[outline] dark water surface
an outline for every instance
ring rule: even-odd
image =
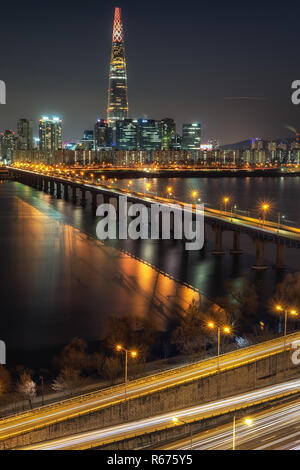
[[[77,336],[92,342],[102,336],[105,316],[129,313],[151,317],[159,329],[166,329],[168,320],[175,310],[186,309],[194,297],[198,298],[198,293],[171,279],[145,263],[149,263],[178,280],[190,284],[212,299],[226,294],[226,281],[239,285],[245,277],[251,282],[260,282],[266,295],[271,295],[277,282],[282,279],[284,274],[273,269],[275,247],[271,244],[266,245],[266,262],[270,267],[265,273],[258,273],[251,270],[254,259],[255,247],[246,235],[242,237],[242,244],[247,253],[239,257],[230,256],[232,237],[229,233],[224,236],[225,257],[214,257],[211,253],[213,246],[213,236],[208,229],[206,249],[199,252],[185,252],[182,242],[166,241],[117,241],[105,246],[94,239],[97,220],[93,217],[89,207],[83,208],[53,197],[18,183],[6,181],[0,185],[1,289],[1,315],[0,338],[6,341],[8,350],[8,359],[15,363],[25,363],[27,353],[41,357]],[[151,180],[152,191],[163,194],[167,185],[172,185],[176,198],[190,202],[192,190],[197,190],[202,200],[216,207],[224,194],[229,194],[242,210],[255,210],[259,198],[272,200],[275,214],[275,208],[300,226],[299,204],[300,192],[300,178],[217,178],[202,179],[191,179]],[[300,250],[286,250],[287,271],[300,271]],[[142,190],[145,180],[133,180],[132,188]],[[114,183],[127,188],[128,181]]]

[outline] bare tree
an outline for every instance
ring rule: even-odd
[[[32,409],[32,401],[36,396],[36,384],[32,379],[29,373],[25,371],[26,372],[23,372],[17,384],[17,390],[18,392],[23,398],[28,400],[30,408]]]
[[[11,378],[9,373],[1,364],[0,366],[0,399],[4,398],[9,391],[11,386]]]
[[[58,377],[54,380],[51,386],[52,389],[57,392],[69,393],[72,396],[77,389],[84,384],[84,379],[80,375],[80,371],[66,367],[60,372]]]
[[[111,380],[112,383],[114,383],[115,379],[121,375],[123,369],[122,365],[121,360],[118,356],[110,356],[112,357],[107,357],[104,362],[103,370],[106,377]]]

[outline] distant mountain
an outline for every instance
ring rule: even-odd
[[[251,147],[251,144],[252,140],[246,140],[244,141],[238,142],[221,146],[222,149],[225,150],[242,150]]]
[[[226,150],[242,150],[251,148],[252,140],[247,140],[239,142],[238,142],[221,146],[221,149]],[[272,141],[277,143],[278,144],[282,142],[284,142],[288,144],[291,144],[294,140],[295,142],[295,137],[283,137],[285,138],[272,139]],[[271,140],[263,139],[264,143],[268,142]]]

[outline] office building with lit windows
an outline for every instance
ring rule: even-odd
[[[139,126],[138,145],[139,149],[148,151],[155,150],[160,150],[162,145],[161,134],[160,122],[155,120],[140,119],[138,122]]]
[[[95,125],[94,130],[94,134],[95,150],[104,150],[112,147],[113,133],[112,128],[108,128],[108,121],[103,119],[98,119]]]
[[[162,144],[161,146],[162,150],[170,150],[174,145],[176,141],[176,124],[174,120],[169,118],[166,118],[161,120],[160,124],[161,128],[161,138]]]
[[[116,130],[117,146],[116,144],[118,150],[136,150],[138,147],[139,125],[138,120],[126,119],[125,120],[116,122]]]
[[[183,124],[182,139],[182,149],[187,151],[190,156],[195,159],[199,158],[200,154],[201,146],[201,125],[197,122],[187,124]]]

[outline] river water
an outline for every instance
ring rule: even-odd
[[[266,261],[270,268],[266,272],[258,273],[250,269],[254,259],[255,248],[246,235],[241,238],[246,254],[238,257],[229,254],[232,242],[230,233],[224,236],[225,257],[215,257],[210,253],[213,248],[213,237],[209,232],[206,249],[199,252],[185,252],[183,243],[171,241],[117,241],[104,244],[95,239],[97,220],[93,216],[89,208],[63,201],[16,182],[7,181],[0,183],[1,291],[1,316],[0,337],[7,343],[8,363],[24,363],[27,356],[49,357],[55,351],[77,335],[89,341],[95,341],[102,336],[105,316],[129,313],[142,316],[151,316],[159,329],[167,328],[168,321],[175,311],[185,310],[194,298],[199,299],[199,292],[210,298],[226,295],[227,283],[240,284],[245,278],[251,283],[259,282],[269,296],[284,274],[272,268],[274,260],[274,248],[271,244],[266,246]],[[273,215],[280,211],[290,222],[300,226],[299,204],[300,192],[300,178],[219,178],[187,179],[151,179],[151,192],[164,195],[167,186],[172,186],[176,199],[191,202],[191,191],[198,191],[202,201],[217,208],[224,194],[229,195],[240,210],[257,210],[257,200],[272,200]],[[286,252],[287,273],[299,270],[300,251],[291,249]],[[132,181],[131,188],[143,191],[146,179]],[[130,181],[122,180],[113,184],[127,188]]]

